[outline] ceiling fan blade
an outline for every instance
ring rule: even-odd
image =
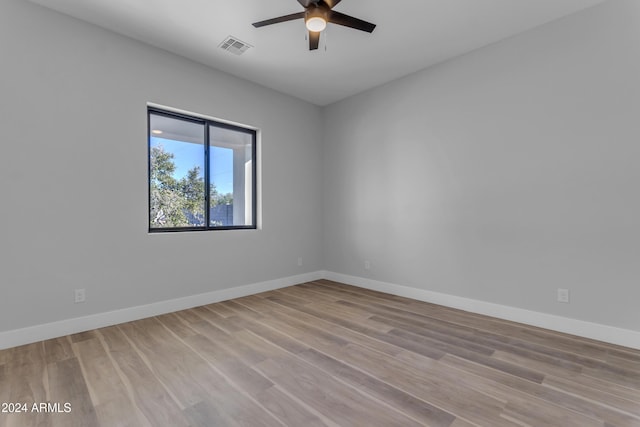
[[[331,9],[332,9],[342,0],[320,0],[324,3]],[[300,1],[302,0],[298,0]]]
[[[257,28],[278,23],[290,21],[292,20],[304,18],[306,12],[301,12],[279,17],[258,22],[251,24]]]
[[[319,46],[320,34],[322,33],[318,32],[315,32],[309,31],[309,50],[317,50]]]
[[[335,11],[330,12],[329,22],[340,25],[352,28],[371,33],[375,29],[376,25]]]

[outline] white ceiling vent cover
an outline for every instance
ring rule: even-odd
[[[240,55],[247,51],[252,46],[244,42],[239,40],[235,37],[229,35],[218,47],[234,54]]]

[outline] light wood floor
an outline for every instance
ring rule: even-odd
[[[297,427],[316,426],[560,426],[640,426],[640,351],[615,346],[327,281],[319,281],[15,348],[0,352],[0,402],[41,403],[71,403],[71,413],[0,413],[0,426],[293,426]]]

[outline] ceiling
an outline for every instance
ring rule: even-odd
[[[603,0],[343,0],[334,9],[378,25],[372,34],[330,24],[323,34],[318,51],[308,51],[303,19],[255,29],[250,23],[302,11],[302,6],[294,0],[29,0],[35,3],[108,29],[259,84],[322,106],[519,33],[602,2]],[[240,57],[217,47],[229,34],[253,46]]]

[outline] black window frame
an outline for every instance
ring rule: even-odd
[[[257,230],[257,130],[251,128],[192,115],[165,110],[157,107],[147,106],[147,160],[148,204],[147,214],[148,220],[148,233],[204,231],[229,230]],[[204,156],[205,208],[205,225],[201,226],[169,227],[151,227],[151,139],[152,135],[151,118],[152,114],[186,121],[203,125],[204,133],[203,138]],[[210,225],[210,151],[210,127],[214,127],[236,131],[250,135],[251,139],[252,173],[251,186],[252,196],[252,205],[251,209],[252,221],[251,225],[215,226]]]

